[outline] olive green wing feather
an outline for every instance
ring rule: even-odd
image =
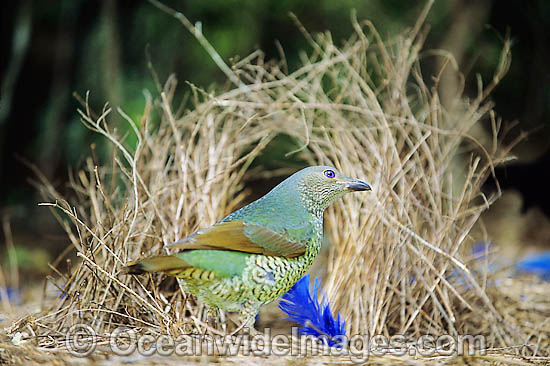
[[[249,254],[241,252],[231,252],[215,250],[190,250],[171,255],[155,256],[127,263],[122,272],[128,274],[140,274],[147,273],[164,272],[183,279],[210,280],[216,277],[227,277],[240,276],[247,265],[247,258]]]
[[[163,255],[165,256],[159,256],[151,257],[137,261],[127,263],[123,269],[124,273],[129,274],[139,274],[173,270],[176,269],[187,268],[191,266],[184,258],[173,256]]]
[[[253,254],[259,254],[292,258],[297,257],[305,253],[306,245],[299,242],[292,240],[279,233],[258,225],[247,223],[241,220],[223,221],[222,222],[198,231],[191,235],[174,243],[167,245],[167,247],[180,249],[185,251],[190,250],[222,250],[243,252]]]

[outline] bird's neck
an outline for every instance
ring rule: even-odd
[[[320,220],[314,219],[312,223],[314,228],[313,231],[313,237],[308,241],[304,255],[302,256],[302,260],[305,262],[306,268],[310,266],[320,251],[323,240],[323,219],[321,215]]]
[[[314,217],[321,222],[322,227],[323,215],[325,210],[333,199],[332,198],[325,200],[327,201],[320,200],[319,193],[309,189],[305,182],[297,182],[293,188],[295,189],[296,195],[299,199],[302,206]]]

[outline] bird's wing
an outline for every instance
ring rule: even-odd
[[[207,249],[236,251],[255,254],[259,254],[275,256],[281,256],[291,258],[299,256],[305,253],[306,246],[299,242],[293,241],[278,233],[260,226],[254,224],[246,223],[241,220],[234,220],[232,221],[222,222],[198,231],[187,237],[174,243],[167,245],[167,247],[185,250],[198,249]]]

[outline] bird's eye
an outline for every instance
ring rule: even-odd
[[[335,174],[333,170],[326,170],[325,169],[324,174],[327,178],[335,178]]]

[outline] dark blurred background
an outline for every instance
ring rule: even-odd
[[[226,79],[191,34],[177,21],[145,1],[123,0],[86,1],[82,0],[58,0],[42,1],[21,0],[3,3],[1,16],[0,175],[1,265],[5,272],[10,272],[5,242],[12,237],[18,267],[29,275],[42,275],[49,270],[47,266],[67,244],[67,240],[47,208],[36,206],[41,199],[31,181],[36,177],[24,162],[34,163],[59,191],[65,191],[70,168],[76,169],[90,153],[91,143],[101,144],[98,138],[83,126],[76,111],[81,106],[72,93],[84,96],[89,89],[92,108],[100,111],[105,101],[115,106],[121,106],[130,117],[139,117],[144,107],[143,89],[148,89],[155,95],[155,82],[148,65],[148,56],[162,84],[171,73],[177,74],[182,94],[187,88],[185,80],[208,90]],[[550,88],[550,2],[543,0],[523,2],[502,2],[486,0],[450,0],[435,2],[427,21],[430,29],[426,48],[442,48],[453,53],[466,78],[466,93],[476,93],[476,74],[490,80],[508,31],[513,40],[511,69],[492,96],[497,112],[506,121],[519,121],[515,131],[535,131],[514,151],[518,160],[498,170],[502,187],[515,190],[521,198],[519,210],[523,213],[533,208],[546,213],[541,222],[548,224],[548,205]],[[299,51],[309,51],[308,44],[289,15],[292,11],[310,32],[330,31],[336,44],[341,44],[352,32],[350,13],[355,8],[359,20],[370,19],[384,38],[412,27],[425,3],[390,0],[356,1],[352,0],[206,1],[166,1],[166,4],[184,13],[193,22],[202,21],[204,35],[227,62],[238,57],[243,57],[258,49],[265,51],[267,59],[279,57],[276,40],[282,45],[291,71],[299,65]],[[128,127],[120,122],[119,128],[123,130]]]

